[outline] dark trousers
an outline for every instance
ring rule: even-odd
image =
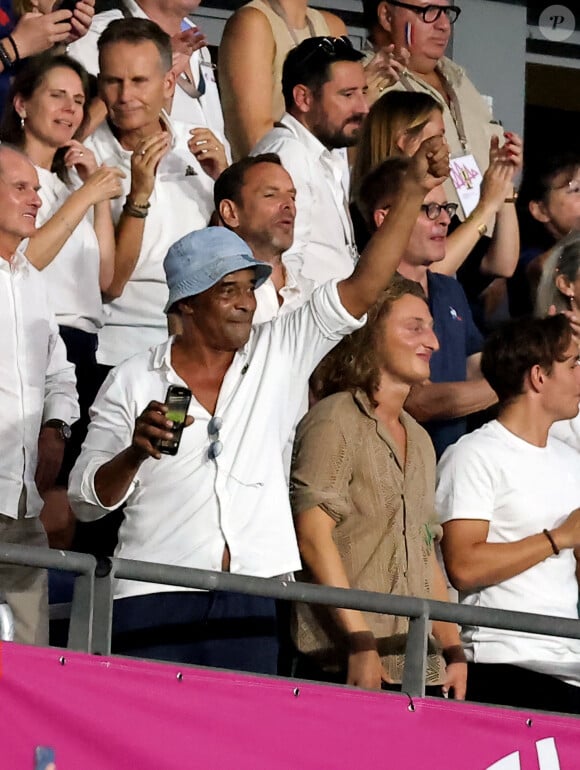
[[[275,600],[229,592],[179,592],[175,591],[119,599],[114,602],[112,653],[124,655],[267,674],[277,674],[278,646]]]
[[[501,664],[470,663],[468,667],[467,700],[483,703],[502,705],[525,709],[533,709],[577,714],[580,713],[580,688],[566,683],[552,676],[532,671],[515,665]]]
[[[60,326],[59,331],[65,345],[68,361],[74,364],[77,383],[77,391],[79,399],[80,416],[78,421],[71,426],[72,435],[66,446],[64,459],[57,483],[60,486],[67,486],[69,474],[80,453],[81,447],[86,435],[89,423],[89,409],[95,398],[101,383],[96,358],[96,353],[98,342],[97,336],[72,327]]]

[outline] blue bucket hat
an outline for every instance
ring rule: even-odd
[[[169,292],[169,296],[164,312],[167,313],[173,304],[182,299],[202,293],[218,283],[222,278],[230,273],[249,268],[255,269],[256,281],[256,288],[266,281],[272,270],[271,265],[256,260],[247,244],[234,232],[223,227],[208,227],[188,234],[171,246],[164,260],[164,266]]]

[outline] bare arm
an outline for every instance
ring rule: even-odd
[[[253,8],[243,8],[230,17],[226,24],[219,49],[219,80],[222,91],[228,93],[225,112],[226,132],[236,158],[246,156],[259,140],[273,127],[272,104],[272,65],[275,53],[275,44],[270,26],[264,14]]]
[[[454,623],[434,621],[432,627],[433,635],[440,645],[446,661],[446,680],[443,686],[444,693],[452,689],[455,699],[463,700],[465,698],[467,677],[467,666],[459,634],[458,626]],[[445,577],[436,556],[434,547],[430,556],[430,565],[432,573],[433,587],[433,598],[439,601],[449,602]]]
[[[54,215],[38,229],[30,240],[26,252],[27,258],[38,270],[42,270],[49,265],[58,254],[74,230],[86,214],[91,206],[103,203],[108,207],[108,201],[121,193],[120,177],[124,175],[119,169],[102,166],[93,173],[82,187],[72,193]]]
[[[381,294],[388,285],[399,264],[407,245],[425,195],[444,180],[449,171],[447,146],[442,138],[438,136],[425,141],[413,157],[405,178],[405,183],[401,194],[391,207],[389,213],[364,250],[352,275],[338,284],[339,296],[344,307],[355,317],[360,318],[380,298]]]
[[[322,10],[320,12],[324,18],[329,28],[329,31],[332,36],[337,37],[348,35],[347,29],[341,18],[335,14]]]
[[[336,523],[321,507],[315,507],[300,513],[295,520],[298,541],[302,558],[317,583],[336,587],[351,588],[340,554],[332,536]],[[347,683],[372,689],[380,689],[382,681],[388,681],[377,652],[374,637],[362,612],[339,608],[330,608],[339,629],[351,643],[352,651],[349,656]]]
[[[457,519],[443,524],[444,534],[442,542],[442,549],[448,574],[453,585],[459,590],[465,591],[498,584],[519,574],[554,555],[550,541],[543,532],[535,534],[511,543],[488,543],[489,522],[485,520]],[[559,549],[579,547],[580,543],[580,509],[575,509],[561,526],[550,532]]]
[[[481,189],[480,200],[472,213],[447,239],[445,259],[431,267],[432,271],[452,276],[463,263],[478,241],[481,236],[479,229],[483,224],[490,228],[495,223],[494,231],[487,251],[481,262],[480,269],[483,273],[500,277],[510,277],[514,272],[519,254],[519,228],[513,203],[504,203],[513,196],[514,177],[521,168],[522,154],[522,141],[516,134],[506,134],[506,143],[500,149],[498,137],[493,137],[490,146],[490,164],[484,174]]]
[[[420,385],[413,386],[405,403],[405,409],[418,421],[423,423],[433,420],[459,418],[486,409],[497,402],[497,396],[484,378],[478,380],[463,382],[433,383],[429,381]]]
[[[100,263],[99,274],[99,281],[101,292],[106,293],[113,279],[115,262],[115,233],[110,204],[108,200],[97,203],[94,207],[94,228],[99,246]]]

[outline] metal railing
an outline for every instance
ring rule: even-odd
[[[470,606],[389,594],[238,575],[154,563],[113,558],[96,561],[93,556],[71,552],[0,543],[0,563],[52,568],[76,573],[67,646],[71,649],[105,655],[110,654],[112,630],[113,590],[115,578],[212,591],[231,591],[258,596],[408,617],[410,622],[406,648],[402,690],[412,697],[424,697],[429,623],[434,620],[569,638],[580,639],[580,621],[566,618]]]

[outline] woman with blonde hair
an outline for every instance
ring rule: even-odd
[[[479,271],[487,276],[508,277],[514,273],[519,253],[519,230],[514,206],[513,185],[514,177],[521,167],[522,157],[521,140],[513,134],[513,139],[500,148],[497,138],[492,139],[490,150],[490,164],[483,177],[479,202],[470,215],[461,223],[455,217],[447,242],[446,258],[432,267],[433,271],[454,276],[474,248]],[[353,199],[360,209],[359,193],[363,179],[371,171],[392,155],[414,155],[421,143],[432,136],[446,134],[441,105],[431,95],[421,92],[389,91],[375,102],[365,120],[358,145],[357,157],[353,170],[352,183]],[[491,238],[485,237],[495,218],[495,227]],[[470,271],[470,282],[474,279]]]

